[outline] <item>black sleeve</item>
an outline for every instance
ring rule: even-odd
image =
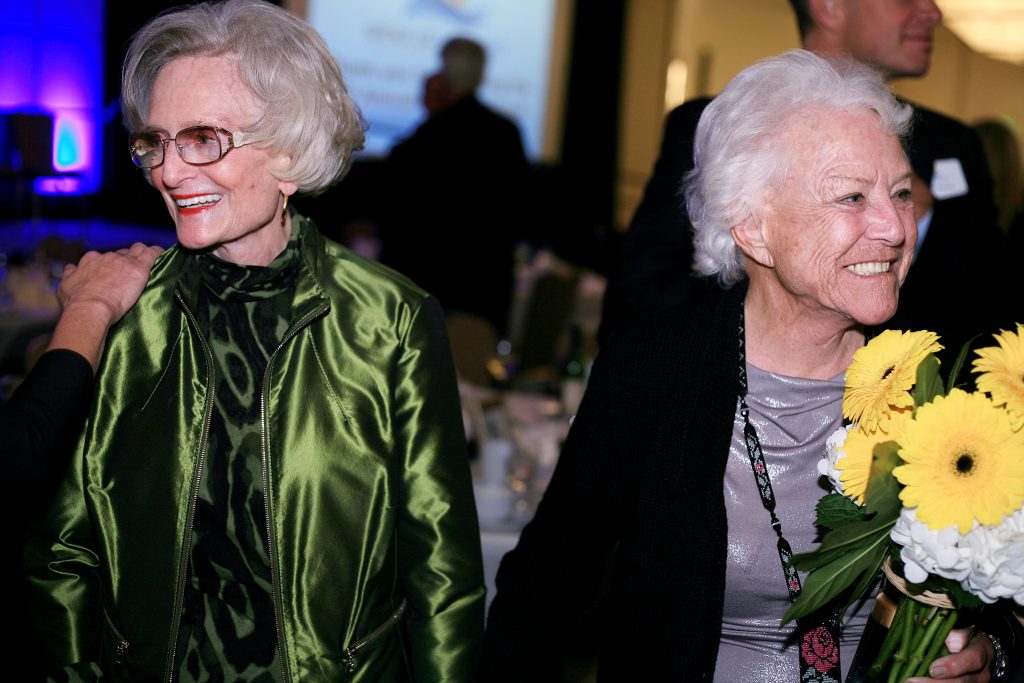
[[[620,249],[604,298],[601,333],[602,340],[607,339],[612,330],[627,326],[685,302],[693,296],[695,279],[691,275],[693,254],[692,227],[687,217],[683,197],[680,191],[683,178],[693,167],[693,142],[697,124],[710,99],[702,98],[685,103],[671,112],[667,118],[659,158]]]
[[[60,446],[70,443],[78,434],[84,421],[93,386],[93,371],[88,361],[78,353],[63,348],[47,352],[41,357],[7,404],[0,409],[0,462],[16,487],[35,484],[51,469],[57,465],[54,461]]]

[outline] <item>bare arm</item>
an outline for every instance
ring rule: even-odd
[[[95,372],[101,356],[108,329],[122,317],[138,299],[157,256],[164,250],[160,247],[135,243],[132,247],[107,253],[87,252],[77,265],[66,265],[57,293],[62,309],[62,313],[52,336],[49,349],[67,349],[78,353],[87,359]]]

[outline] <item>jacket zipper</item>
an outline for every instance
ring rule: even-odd
[[[344,657],[347,673],[351,674],[355,672],[358,664],[356,656],[361,649],[368,644],[382,635],[399,621],[407,607],[407,603],[404,599],[395,612],[389,616],[387,620],[379,626],[367,636],[361,640],[346,648],[344,652]]]
[[[271,494],[267,446],[267,418],[266,409],[269,391],[269,379],[273,363],[279,351],[297,334],[316,318],[322,315],[329,309],[330,305],[326,303],[307,315],[288,331],[268,359],[261,387],[260,398],[260,412],[261,432],[260,439],[262,476],[263,480],[266,524],[266,531],[268,542],[268,553],[271,571],[271,596],[278,646],[278,651],[282,676],[282,683],[290,683],[290,678],[284,645],[284,637],[278,599],[278,588],[280,584],[279,570],[276,560],[276,548],[271,523]]]
[[[170,636],[171,640],[170,657],[167,667],[167,683],[173,683],[181,615],[183,608],[186,583],[185,574],[191,551],[194,518],[205,459],[216,389],[216,375],[211,352],[203,336],[197,321],[179,293],[175,293],[177,298],[194,328],[205,352],[209,381],[209,390],[196,471],[193,479],[191,501],[186,521],[186,534],[179,569],[179,587],[177,601],[172,619]]]
[[[123,663],[124,657],[130,646],[129,642],[120,632],[107,612],[106,607],[101,610],[108,626],[116,640],[114,646],[115,650],[114,659],[114,663],[119,665]]]

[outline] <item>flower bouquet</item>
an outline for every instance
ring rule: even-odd
[[[1024,606],[1024,375],[1024,325],[995,336],[999,346],[977,350],[973,366],[977,391],[970,393],[957,387],[957,377],[969,354],[965,345],[944,384],[935,353],[942,349],[934,332],[884,331],[856,353],[846,375],[842,414],[850,423],[829,437],[826,456],[819,464],[819,471],[830,478],[836,491],[824,496],[817,505],[817,524],[827,530],[818,549],[795,557],[796,567],[809,573],[802,593],[783,616],[783,623],[808,615],[829,604],[843,610],[871,589],[882,571],[901,594],[886,637],[864,680],[893,682],[927,673],[931,661],[944,654],[944,640],[963,610],[977,610],[996,601],[1010,599]]]

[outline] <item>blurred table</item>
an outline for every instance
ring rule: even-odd
[[[136,241],[168,247],[176,241],[173,229],[115,223],[99,218],[77,219],[43,219],[0,222],[0,375],[25,373],[27,356],[32,354],[31,343],[51,332],[59,315],[59,308],[55,293],[57,283],[67,261],[76,261],[84,250],[107,250],[129,246]]]
[[[522,529],[532,518],[551,477],[568,428],[569,421],[558,400],[548,395],[516,391],[499,393],[497,402],[490,394],[491,406],[485,412],[483,427],[479,427],[480,457],[473,465],[474,489],[481,530],[481,539],[488,606],[495,593],[495,578],[502,557],[515,547]]]
[[[34,264],[22,266],[13,266],[0,270],[4,274],[0,279],[0,374],[23,374],[26,369],[26,357],[33,341],[51,332],[59,315],[59,307],[54,291],[54,279],[48,267]]]

